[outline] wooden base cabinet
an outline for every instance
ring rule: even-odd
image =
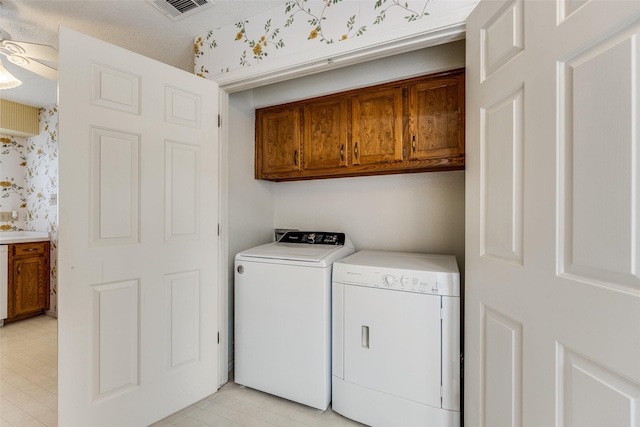
[[[465,74],[464,68],[430,75],[256,110],[256,141],[255,178],[278,181],[450,170],[464,170],[464,103]]]
[[[43,314],[50,308],[50,245],[48,241],[39,242],[19,243],[9,245],[8,274],[8,317],[4,322],[8,322]]]

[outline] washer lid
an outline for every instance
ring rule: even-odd
[[[354,252],[353,246],[344,233],[322,232],[304,232],[297,231],[286,233],[278,242],[261,245],[244,251],[238,254],[236,258],[248,259],[253,258],[268,260],[279,260],[294,261],[312,264],[322,264],[319,266],[326,266]]]
[[[241,255],[246,258],[258,258],[275,259],[297,261],[301,261],[313,263],[317,263],[334,251],[338,251],[343,246],[327,245],[313,245],[290,243],[285,243],[277,242],[260,246],[244,251]]]

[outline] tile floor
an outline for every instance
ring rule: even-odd
[[[0,427],[57,427],[57,320],[51,317],[40,316],[35,318],[8,324],[0,329]],[[330,408],[323,412],[257,391],[240,386],[231,381],[216,393],[154,424],[153,427],[262,426],[355,426],[362,425],[333,412]]]
[[[57,319],[47,316],[40,316],[31,319],[10,323],[0,329],[0,426],[30,427],[35,426],[57,426]]]
[[[238,385],[230,381],[216,393],[185,409],[152,425],[152,427],[198,427],[215,426],[234,427],[243,426],[262,427],[277,426],[281,427],[306,426],[327,426],[332,427],[363,426],[361,424],[346,418],[332,411],[331,406],[324,412],[277,397]]]

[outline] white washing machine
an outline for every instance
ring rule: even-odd
[[[460,281],[455,256],[373,251],[361,251],[333,264],[333,326],[332,409],[347,417],[372,426],[409,426],[451,427],[460,425]]]
[[[322,410],[327,408],[331,400],[331,289],[332,263],[353,253],[354,247],[344,233],[291,231],[287,233],[277,242],[256,247],[237,254],[235,260],[235,337],[234,382]]]

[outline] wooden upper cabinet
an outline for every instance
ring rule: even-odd
[[[333,97],[304,105],[304,115],[303,138],[304,170],[319,170],[346,166],[348,161],[347,128],[348,117],[347,112],[347,100],[343,97]]]
[[[419,82],[410,86],[409,107],[409,113],[410,159],[417,160],[457,157],[464,154],[464,74],[460,73],[456,75]]]
[[[257,110],[256,115],[256,177],[261,179],[265,175],[300,171],[301,167],[301,120],[300,107],[282,108]]]
[[[321,97],[287,104],[263,108],[256,110],[256,178],[278,181],[415,172],[454,170],[464,169],[464,70],[460,69]]]
[[[352,152],[354,165],[368,165],[400,161],[403,160],[402,145],[402,123],[403,119],[402,98],[402,87],[398,88],[386,88],[355,95],[352,99]]]

